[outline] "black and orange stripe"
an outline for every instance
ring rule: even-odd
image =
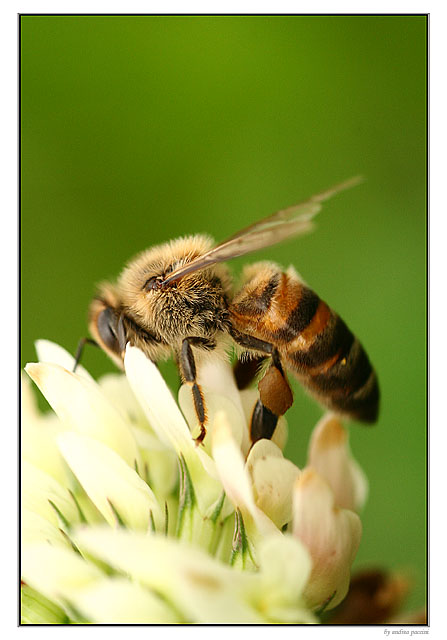
[[[271,343],[279,352],[284,365],[296,375],[300,381],[321,403],[334,410],[345,413],[356,419],[367,422],[375,422],[378,414],[379,392],[377,377],[361,344],[338,315],[308,287],[302,284],[294,274],[272,270],[267,279],[255,278],[247,283],[230,306],[230,315],[233,326],[239,331],[247,333],[260,340]]]

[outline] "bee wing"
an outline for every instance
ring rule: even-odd
[[[205,268],[217,263],[230,260],[278,243],[288,238],[306,233],[312,230],[314,226],[312,220],[321,209],[321,203],[330,198],[337,193],[355,185],[362,181],[361,177],[357,176],[337,185],[298,204],[279,211],[241,230],[203,255],[196,258],[190,262],[183,265],[168,275],[161,285],[164,286],[183,277],[188,274]]]

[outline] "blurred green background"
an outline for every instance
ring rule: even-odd
[[[355,566],[385,566],[409,571],[415,585],[406,607],[419,607],[425,602],[426,518],[426,16],[21,16],[21,193],[22,365],[36,358],[32,341],[44,336],[74,352],[80,337],[86,335],[86,312],[97,281],[116,276],[127,259],[146,247],[183,234],[207,231],[219,241],[260,217],[298,201],[352,175],[363,174],[367,182],[330,200],[319,217],[317,232],[256,256],[294,264],[311,287],[339,313],[362,341],[378,371],[382,392],[380,423],[373,428],[351,425],[351,447],[370,479],[370,496],[363,515],[364,533]],[[299,465],[304,464],[309,435],[322,410],[295,385],[295,403],[289,414],[288,455]],[[96,376],[114,367],[100,350],[89,349],[82,362]],[[163,367],[174,387],[177,383],[172,365]],[[233,264],[238,272],[244,259]]]

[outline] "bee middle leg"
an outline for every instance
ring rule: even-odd
[[[250,424],[250,437],[253,444],[258,440],[264,438],[271,440],[279,419],[289,409],[293,402],[293,395],[282,366],[279,353],[273,345],[247,334],[243,334],[233,329],[230,333],[236,342],[245,348],[264,352],[272,357],[272,362],[257,386],[261,395],[253,411]],[[263,357],[257,357],[257,363],[261,362]]]
[[[200,433],[195,439],[196,446],[201,444],[206,434],[206,430],[205,426],[207,417],[203,394],[199,385],[197,382],[196,367],[195,361],[191,345],[201,343],[202,339],[190,338],[185,338],[182,343],[182,346],[178,361],[179,363],[182,375],[185,381],[191,388],[195,410],[200,426]]]

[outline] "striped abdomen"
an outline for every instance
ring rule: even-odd
[[[302,284],[293,270],[283,273],[272,265],[263,263],[257,272],[252,266],[252,276],[235,298],[230,308],[231,322],[237,330],[273,344],[279,350],[283,364],[294,373],[300,381],[321,403],[329,408],[365,422],[375,422],[378,414],[379,392],[377,377],[361,344],[338,315],[310,289]]]

